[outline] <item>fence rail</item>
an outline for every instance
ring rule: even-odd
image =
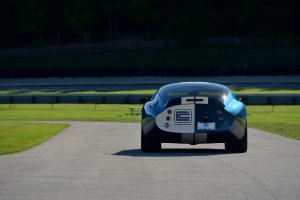
[[[46,104],[69,103],[94,104],[139,104],[140,98],[145,97],[147,98],[151,96],[147,95],[123,95],[118,95],[0,95],[0,104]],[[242,98],[247,105],[300,105],[300,95],[274,95],[276,94],[268,95],[254,95],[248,94],[250,95],[237,95],[237,98]]]

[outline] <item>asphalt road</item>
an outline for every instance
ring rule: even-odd
[[[168,199],[203,199],[208,200],[225,199],[236,200],[234,199],[295,200],[300,200],[300,141],[290,139],[252,129],[249,129],[249,151],[244,154],[230,154],[225,151],[222,144],[199,145],[195,146],[172,144],[163,144],[163,149],[161,153],[145,154],[140,152],[139,147],[140,143],[140,125],[136,123],[74,122],[70,122],[71,126],[41,145],[24,152],[16,154],[0,156],[0,199],[40,199],[120,199],[124,200],[141,199],[161,200]]]
[[[9,79],[0,79],[0,90],[35,91],[33,90],[45,91],[66,90],[64,91],[89,90],[124,90],[147,89],[157,89],[164,84],[178,82],[190,81],[213,82],[224,84],[231,88],[275,88],[298,89],[300,88],[300,76],[231,76],[225,77],[222,77],[112,77],[92,78],[94,77],[86,78],[49,78]]]

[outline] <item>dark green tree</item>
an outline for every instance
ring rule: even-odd
[[[57,45],[82,41],[86,42],[107,41],[117,40],[124,34],[144,34],[147,39],[155,38],[162,39],[166,38],[178,41],[180,45],[188,47],[197,46],[197,39],[203,37],[223,37],[274,38],[287,38],[292,40],[300,35],[300,15],[298,10],[299,6],[299,0],[183,0],[85,0],[4,0],[0,0],[0,48],[7,48],[53,44]]]
[[[26,1],[19,1],[18,8],[18,29],[21,34],[30,34],[37,35],[39,39],[39,43],[42,44],[43,39],[43,35],[42,34],[47,28],[47,21],[46,10],[48,5],[48,1],[38,0],[28,0]]]
[[[101,5],[101,1],[99,0],[68,0],[70,1],[66,1],[65,12],[64,11],[65,19],[65,24],[72,29],[74,29],[83,35],[83,41],[86,42],[90,42],[91,30],[92,26],[94,25],[101,20],[101,14],[102,13],[98,12]]]
[[[102,3],[101,11],[103,12],[104,16],[105,19],[106,17],[106,22],[104,23],[105,39],[106,41],[110,41],[116,39],[118,39],[119,33],[119,22],[122,17],[126,16],[128,10],[129,0],[103,0]]]
[[[203,22],[200,19],[200,14],[199,10],[201,9],[201,1],[193,0],[185,1],[177,0],[171,1],[167,0],[168,4],[163,6],[163,10],[164,14],[161,18],[164,20],[163,25],[160,26],[164,28],[164,31],[168,38],[176,39],[179,42],[180,46],[187,47],[196,45],[196,40],[199,36],[200,29]]]
[[[145,28],[146,38],[149,39],[150,39],[150,24],[156,22],[159,18],[159,14],[157,9],[159,1],[157,0],[132,0],[132,1],[130,4],[130,11],[131,9],[130,16],[135,20],[141,22],[145,24]]]
[[[1,3],[0,10],[0,48],[11,48],[17,46],[18,34],[18,28],[16,25],[18,22],[18,11],[16,7],[17,3],[18,4],[17,0],[12,0],[8,1],[0,0],[0,5]]]
[[[48,23],[49,23],[49,27],[47,31],[51,33],[51,36],[50,36],[52,39],[52,34],[56,36],[53,37],[56,38],[56,43],[57,45],[61,45],[63,36],[64,20],[64,8],[65,4],[64,0],[47,0],[52,2],[48,4],[47,11],[47,16],[49,16],[47,24]]]

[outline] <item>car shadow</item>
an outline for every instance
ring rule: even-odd
[[[111,155],[123,156],[138,157],[178,157],[197,156],[212,156],[216,155],[233,154],[224,149],[163,149],[159,152],[155,153],[145,153],[143,152],[139,149],[127,149],[129,150],[124,150],[117,152]]]

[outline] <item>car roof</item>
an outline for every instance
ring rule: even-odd
[[[205,82],[180,82],[178,83],[172,83],[161,87],[158,91],[159,95],[166,101],[171,99],[174,98],[185,96],[205,96],[216,97],[220,99],[224,99],[224,95],[227,96],[230,91],[231,90],[227,87],[223,85],[215,83]]]
[[[205,82],[181,82],[177,83],[173,83],[162,86],[159,90],[170,90],[176,88],[181,89],[179,88],[183,88],[200,89],[198,90],[205,89],[212,89],[219,90],[230,91],[230,89],[224,85],[219,84],[215,83]]]

